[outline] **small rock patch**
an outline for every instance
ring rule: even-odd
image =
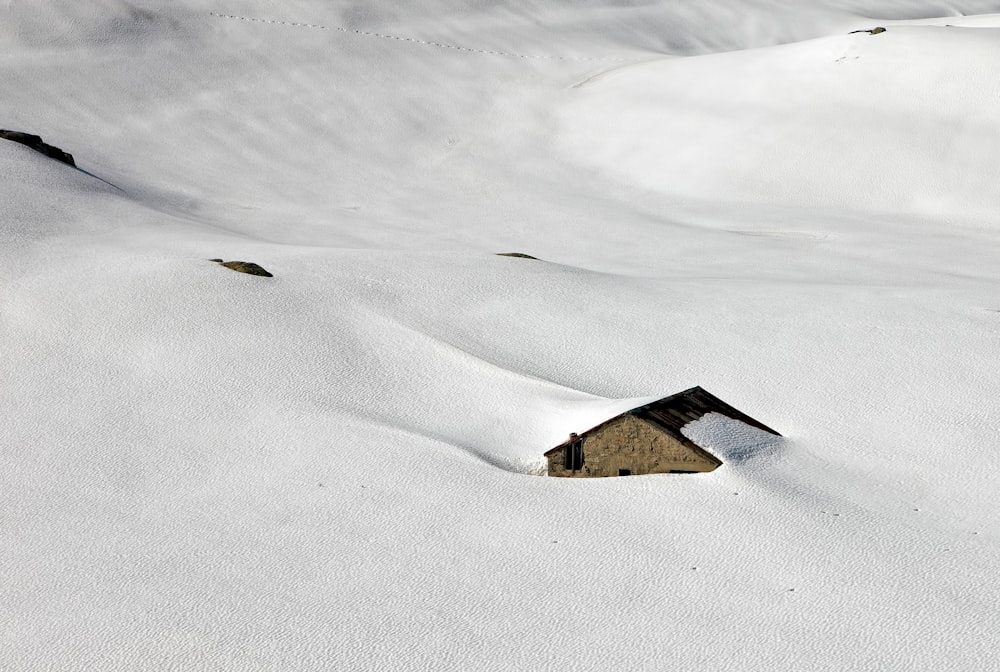
[[[497,256],[502,256],[520,258],[535,260],[538,258],[524,253],[514,252],[509,252],[507,253],[497,253],[496,257]]]
[[[880,26],[870,29],[852,31],[848,34],[863,33],[867,33],[871,35],[876,35],[882,33],[887,32],[886,28]]]
[[[40,136],[22,132],[0,129],[0,138],[20,143],[32,149],[49,157],[73,167],[76,167],[75,161],[72,155],[58,148],[43,142]]]
[[[225,267],[238,272],[265,277],[275,277],[271,273],[256,263],[243,261],[230,261],[226,262],[221,259],[211,259],[210,261],[216,262]]]

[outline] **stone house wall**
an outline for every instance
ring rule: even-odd
[[[645,421],[628,413],[590,432],[583,437],[583,467],[576,471],[565,469],[565,447],[548,455],[548,475],[560,477],[600,477],[626,475],[621,470],[627,470],[630,475],[679,472],[705,472],[714,470],[722,463],[706,452],[687,446]]]

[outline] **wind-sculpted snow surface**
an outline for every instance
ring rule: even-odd
[[[985,28],[978,27],[894,25],[876,37],[865,33],[834,36],[779,48],[724,54],[709,58],[662,61],[615,70],[578,88],[567,121],[566,145],[574,155],[619,178],[674,194],[703,199],[793,205],[821,205],[848,211],[899,213],[953,220],[989,220],[1000,205],[999,172],[994,158],[1000,153],[1000,140],[991,122],[999,111],[994,63],[1000,62],[1000,28]],[[1000,15],[988,25],[1000,26]]]
[[[996,81],[999,2],[707,0],[703,2],[564,0],[517,2],[141,2],[0,3],[4,127],[26,131],[73,152],[79,171],[11,142],[0,149],[0,574],[0,669],[7,670],[850,670],[992,670],[1000,627],[995,493],[999,386]],[[725,460],[715,473],[584,480],[539,478],[546,449],[625,410],[699,384],[784,435],[762,437],[723,418],[707,417],[685,429]],[[274,277],[234,273],[211,260],[253,260]],[[495,256],[513,249],[538,259]],[[882,24],[885,34],[850,34]]]

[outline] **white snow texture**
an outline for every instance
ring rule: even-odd
[[[0,671],[275,670],[429,670],[998,671],[1000,518],[995,502],[1000,462],[1000,1],[876,0],[498,0],[494,2],[311,0],[10,0],[0,3],[0,128],[34,133],[75,156],[79,171],[14,142],[0,141]],[[713,414],[684,429],[725,461],[714,473],[582,480],[543,478],[545,450],[621,411],[699,385],[781,433],[781,439]],[[275,275],[270,279],[233,272],[208,259],[255,261]]]

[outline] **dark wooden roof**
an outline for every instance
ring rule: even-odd
[[[696,387],[637,408],[627,412],[649,421],[667,430],[679,432],[682,427],[710,413],[717,413],[779,436],[778,432],[741,412],[700,387]]]
[[[697,420],[710,413],[717,413],[778,436],[782,436],[776,431],[736,409],[700,387],[695,387],[643,406],[637,407],[604,422],[580,434],[580,438],[625,415],[633,415],[649,422],[685,445],[698,447],[679,431],[688,424]],[[569,440],[544,453],[546,456],[565,447]]]

